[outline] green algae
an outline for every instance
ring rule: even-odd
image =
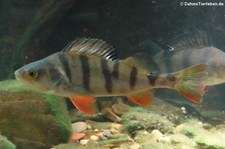
[[[55,115],[57,120],[58,125],[61,131],[63,138],[62,136],[63,140],[61,141],[65,142],[68,141],[72,133],[72,128],[70,122],[70,118],[66,109],[65,101],[64,100],[60,100],[58,97],[51,95],[45,95],[46,99],[50,105],[52,112],[54,112]],[[63,110],[60,108],[64,107],[64,110]],[[56,102],[54,101],[58,100],[58,102]]]
[[[221,149],[225,148],[225,140],[224,136],[225,134],[222,134],[218,131],[213,132],[208,130],[204,129],[201,124],[200,125],[197,121],[193,120],[191,122],[191,120],[187,122],[186,122],[182,131],[180,132],[182,133],[189,137],[189,138],[193,139],[200,148],[211,149]]]
[[[5,137],[0,135],[0,149],[16,149],[16,146]]]
[[[32,90],[30,89],[19,82],[20,81],[14,80],[4,80],[6,81],[1,81],[0,84],[0,91],[3,92],[9,92],[7,91],[12,92],[19,92],[28,91]]]

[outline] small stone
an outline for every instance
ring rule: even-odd
[[[104,133],[99,133],[98,135],[101,140],[106,140],[107,138],[102,134]]]
[[[80,139],[80,144],[85,145],[88,143],[89,139],[82,139],[81,141]]]
[[[72,124],[73,132],[82,132],[86,130],[87,128],[87,124],[84,122],[76,122]]]
[[[202,124],[203,128],[208,130],[212,128],[212,127],[213,126],[208,123],[204,123]]]
[[[184,107],[179,108],[182,110],[180,111],[186,111],[186,108]]]
[[[73,133],[72,138],[71,136],[71,141],[77,141],[85,137],[85,133]]]
[[[99,139],[99,137],[94,135],[91,135],[90,138],[92,140],[98,141]]]
[[[138,143],[135,143],[128,148],[130,149],[138,149],[142,146]]]
[[[153,134],[157,141],[159,141],[163,138],[163,134],[158,130],[157,131],[156,129],[151,132]]]
[[[175,133],[179,133],[183,131],[182,130],[186,127],[185,126],[184,124],[181,124],[177,126],[176,127],[174,131]]]
[[[148,133],[146,130],[142,133],[145,135],[149,134]]]
[[[87,128],[88,130],[92,130],[93,128],[91,125],[87,125]]]
[[[199,121],[199,122],[196,123],[201,126],[203,125],[203,123]]]
[[[123,129],[123,125],[119,124],[112,124],[110,128],[111,133],[116,134],[121,133]]]
[[[105,130],[103,133],[104,136],[108,138],[108,137],[112,136],[112,134],[110,130]]]
[[[168,136],[164,136],[158,141],[165,143],[170,143],[171,141],[170,137]]]
[[[98,132],[98,129],[94,129],[95,132]]]

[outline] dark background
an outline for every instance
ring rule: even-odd
[[[29,62],[35,61],[48,55],[61,50],[68,42],[78,37],[83,37],[100,38],[106,41],[115,47],[118,51],[121,59],[142,50],[151,52],[153,43],[165,48],[167,42],[176,35],[184,30],[201,29],[205,30],[210,36],[213,42],[213,45],[222,50],[225,49],[225,6],[211,6],[185,7],[180,6],[181,1],[175,0],[86,0],[19,0],[1,0],[0,9],[0,73],[0,80],[14,78],[13,72],[18,68]],[[154,52],[158,50],[153,49]]]

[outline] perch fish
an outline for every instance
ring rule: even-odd
[[[43,59],[30,63],[15,71],[15,77],[24,84],[43,92],[66,97],[69,97],[72,102],[79,110],[92,115],[95,111],[94,101],[95,103],[95,97],[106,96],[125,96],[133,102],[145,106],[150,105],[152,100],[152,94],[151,90],[155,88],[169,88],[175,90],[193,102],[200,102],[204,93],[205,81],[207,78],[207,74],[205,70],[208,65],[202,64],[198,64],[196,65],[177,72],[165,74],[154,73],[149,65],[149,59],[145,59],[141,54],[136,54],[123,60],[119,60],[115,49],[104,41],[97,39],[88,39],[83,38],[74,40],[60,52],[55,53]]]
[[[211,44],[209,37],[204,31],[200,30],[193,30],[195,31],[190,31],[179,35],[176,37],[168,44],[169,48],[168,50],[163,50],[158,53],[154,56],[153,55],[153,60],[156,64],[161,73],[168,73],[178,71],[186,68],[200,63],[207,64],[208,79],[207,80],[207,86],[215,85],[223,83],[225,83],[225,53]]]

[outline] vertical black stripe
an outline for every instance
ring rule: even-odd
[[[159,73],[155,72],[156,73],[152,72],[150,73],[149,73],[147,77],[148,77],[149,81],[149,82],[153,87],[155,84],[155,83],[159,76]]]
[[[138,75],[137,68],[136,67],[132,67],[130,74],[130,82],[129,80],[130,89],[134,89],[135,86],[137,81],[137,73]]]
[[[114,61],[113,69],[112,73],[112,77],[116,79],[120,78],[119,77],[119,61]]]
[[[80,55],[81,68],[83,81],[84,88],[90,90],[90,70],[89,59],[88,57],[84,55]]]
[[[58,57],[60,61],[63,66],[65,73],[69,80],[70,82],[71,80],[71,71],[69,67],[69,63],[67,59],[63,53],[59,53]]]
[[[101,63],[102,73],[104,77],[105,81],[105,88],[108,93],[112,93],[112,80],[109,68],[107,62],[107,60],[103,59],[102,58]]]

